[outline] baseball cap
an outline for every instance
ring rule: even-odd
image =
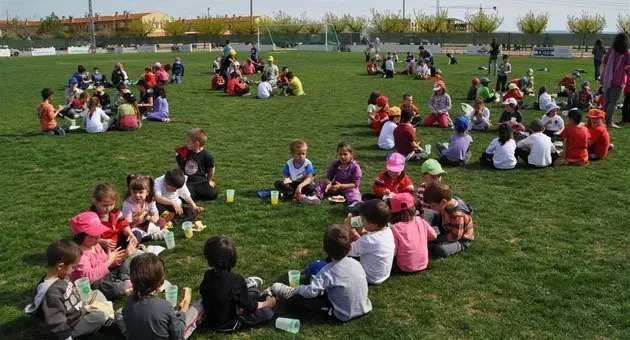
[[[267,59],[267,61],[274,61],[274,57],[273,56],[269,56]]]
[[[514,90],[518,89],[518,86],[514,83],[510,83],[508,86],[508,90]]]
[[[390,198],[391,211],[394,213],[397,213],[415,206],[414,198],[408,191],[403,193],[399,193]]]
[[[506,105],[510,105],[510,104],[514,105],[518,105],[518,103],[515,98],[509,98],[505,100],[503,104]]]
[[[456,118],[453,124],[455,129],[460,130],[464,130],[468,129],[469,123],[468,119],[462,116]]]
[[[401,115],[401,111],[400,107],[391,107],[388,111],[388,115],[391,116],[399,116]]]
[[[69,84],[77,84],[78,82],[78,80],[76,78],[72,77],[69,80]]]
[[[592,109],[588,111],[587,116],[589,118],[600,118],[605,119],[606,115],[607,114],[603,111],[599,109]]]
[[[404,170],[405,164],[405,158],[402,154],[398,153],[393,153],[389,155],[388,155],[385,164],[386,162],[386,169],[390,171],[397,172],[401,172]]]
[[[378,96],[376,100],[376,106],[380,107],[384,107],[384,106],[388,105],[388,98],[385,96]]]
[[[74,234],[85,233],[89,235],[94,237],[99,236],[110,229],[102,224],[98,215],[94,212],[90,211],[86,211],[75,216],[70,220],[70,226]]]
[[[558,107],[555,103],[551,103],[549,107],[546,111],[546,113],[550,113],[551,111],[559,109],[559,105]]]
[[[484,84],[488,83],[491,81],[486,77],[482,77],[480,80],[481,83]]]
[[[231,55],[236,55],[237,54],[236,50],[232,49],[231,49],[229,53]]]
[[[421,173],[426,173],[437,176],[437,175],[446,174],[447,172],[443,170],[440,164],[437,160],[433,159],[427,159],[421,166]]]

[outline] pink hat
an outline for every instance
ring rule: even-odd
[[[516,99],[511,97],[504,101],[504,105],[511,105],[509,104],[513,105],[518,106],[518,101],[517,103]]]
[[[162,64],[159,62],[155,62],[154,67],[160,69],[162,68]]]
[[[391,209],[393,213],[397,213],[415,206],[414,198],[409,192],[400,193],[396,194],[390,199]]]
[[[393,172],[401,172],[404,170],[405,164],[405,158],[402,154],[398,153],[393,153],[389,155],[388,156],[385,163],[386,165],[386,169]]]
[[[75,234],[84,233],[94,237],[99,236],[105,232],[109,230],[109,228],[102,224],[99,217],[96,213],[91,211],[87,211],[79,214],[73,217],[70,221],[70,225],[72,230]]]

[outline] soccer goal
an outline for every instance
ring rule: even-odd
[[[263,40],[268,39],[274,51],[281,50],[297,50],[300,45],[299,49],[306,50],[320,50],[316,46],[323,45],[326,52],[339,50],[340,44],[337,33],[331,25],[323,23],[318,25],[322,25],[322,32],[313,34],[309,33],[289,33],[292,31],[299,31],[304,25],[289,24],[281,25],[261,25],[257,26],[257,44],[260,49]],[[290,41],[286,37],[291,37],[302,41]],[[313,48],[306,48],[306,46],[313,46]],[[288,27],[294,28],[289,31]]]

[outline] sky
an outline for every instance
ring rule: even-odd
[[[615,31],[618,14],[630,14],[630,0],[484,0],[483,7],[497,6],[497,12],[505,18],[498,31],[517,31],[516,21],[519,16],[530,10],[537,12],[546,12],[550,14],[548,31],[565,31],[567,15],[580,15],[583,11],[592,14],[598,13],[605,16],[607,21],[606,31]],[[371,7],[382,11],[386,9],[402,13],[403,1],[406,4],[406,17],[412,17],[414,11],[435,12],[436,3],[432,0],[279,0],[253,0],[254,15],[267,15],[272,16],[275,11],[283,10],[291,15],[298,16],[303,13],[312,18],[321,18],[325,12],[330,11],[338,14],[349,13],[353,15],[369,15]],[[139,12],[162,11],[174,17],[194,17],[207,14],[209,9],[210,15],[249,15],[249,0],[214,0],[210,1],[194,0],[152,0],[148,1],[130,0],[92,0],[94,12],[103,15],[126,11]],[[88,9],[88,0],[69,1],[65,0],[0,0],[0,16],[4,19],[8,11],[9,17],[17,16],[22,18],[37,19],[44,17],[54,11],[58,16],[84,16]],[[474,1],[456,0],[440,0],[440,7],[449,11],[449,17],[464,19],[466,11],[475,11],[475,9],[454,8],[451,6],[465,6],[480,7]],[[386,2],[388,7],[383,7]]]

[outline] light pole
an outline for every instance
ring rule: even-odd
[[[253,0],[250,0],[250,32],[254,31],[253,30]]]
[[[207,10],[207,18],[211,17],[210,16],[210,7],[208,7]]]
[[[405,0],[403,0],[402,5],[402,29],[404,33],[406,27],[405,16]]]
[[[88,29],[91,39],[91,44],[93,53],[97,52],[96,51],[96,42],[95,31],[93,15],[92,4],[92,0],[88,0],[89,12],[89,20]]]

